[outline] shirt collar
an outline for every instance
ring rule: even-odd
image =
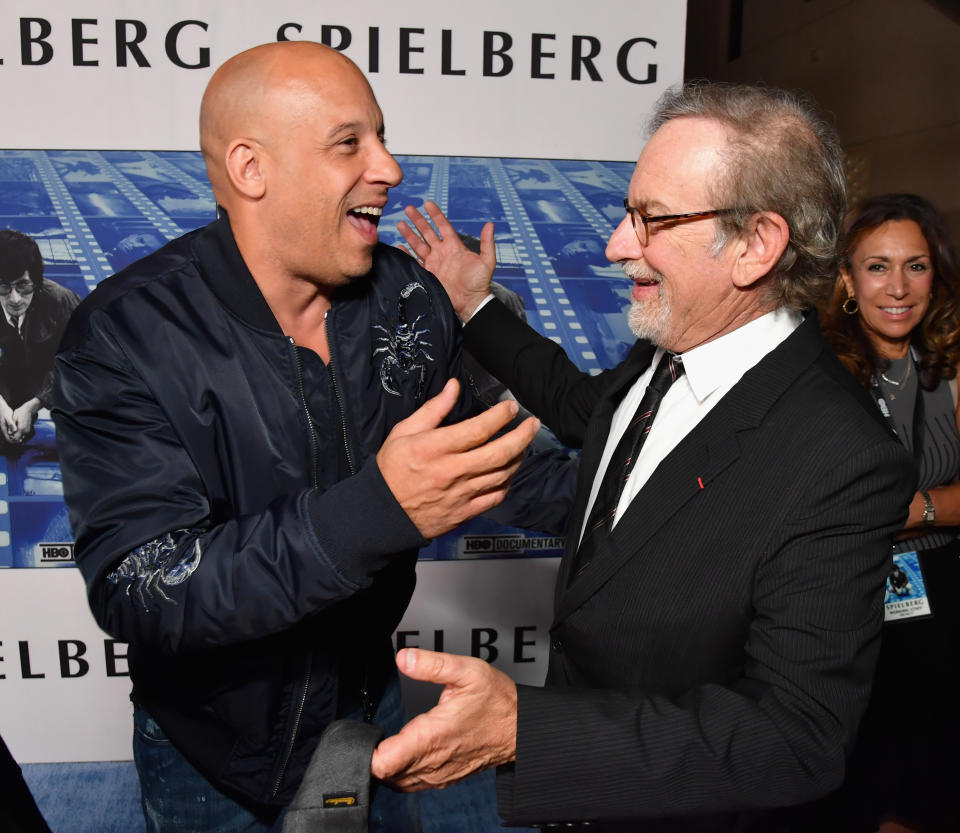
[[[19,332],[20,332],[20,327],[22,327],[23,318],[25,317],[25,313],[20,316],[20,325],[19,327],[15,319],[8,313],[6,309],[3,309],[4,316],[11,327]]]
[[[732,387],[742,376],[790,335],[803,320],[802,314],[793,309],[781,307],[757,318],[731,332],[682,354],[682,359],[691,390],[698,402],[702,402],[706,397],[718,389]]]

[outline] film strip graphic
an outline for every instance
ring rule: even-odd
[[[397,156],[406,176],[392,192],[380,226],[381,239],[390,245],[404,242],[395,227],[406,205],[432,200],[442,207],[459,234],[478,238],[485,221],[493,220],[498,264],[495,279],[522,298],[530,324],[563,347],[576,365],[593,374],[620,361],[634,339],[625,322],[631,284],[604,256],[605,243],[623,216],[622,202],[634,164],[626,162],[418,156]],[[83,297],[105,278],[185,232],[212,221],[215,205],[200,152],[0,150],[0,226],[20,231],[36,239],[45,261],[45,275]],[[69,562],[64,547],[70,540],[49,414],[41,410],[34,441],[21,453],[0,453],[0,566],[41,566]]]
[[[427,198],[437,202],[460,232],[477,236],[486,219],[495,221],[498,262],[496,278],[523,297],[531,324],[562,345],[581,368],[594,372],[616,362],[632,339],[621,314],[627,303],[629,283],[604,258],[605,243],[622,216],[621,198],[626,191],[633,164],[559,160],[400,156],[406,177],[393,192],[381,226],[381,237],[387,243],[402,243],[395,227],[407,203],[421,205]],[[41,244],[49,276],[84,296],[104,278],[187,231],[211,221],[215,208],[200,153],[117,151],[0,151],[0,224],[31,234]]]
[[[433,200],[443,209],[458,232],[478,237],[485,220],[494,221],[498,264],[494,278],[524,298],[529,323],[562,346],[580,368],[593,373],[617,363],[633,340],[623,312],[629,303],[629,281],[604,257],[605,243],[623,216],[622,199],[626,193],[634,164],[585,161],[398,156],[405,171],[405,181],[391,193],[391,200],[381,224],[381,238],[390,243],[403,242],[395,230],[397,220],[404,219],[403,206]]]

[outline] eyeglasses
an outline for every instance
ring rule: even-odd
[[[24,296],[33,294],[34,290],[34,286],[32,281],[26,278],[22,278],[11,283],[0,282],[0,296],[8,296],[15,290],[19,295]]]
[[[647,247],[649,240],[649,224],[655,222],[670,223],[669,227],[710,217],[732,213],[735,209],[715,209],[703,211],[652,216],[645,215],[638,209],[629,205],[629,198],[624,198],[623,202],[625,210],[630,217],[639,242],[642,247]]]

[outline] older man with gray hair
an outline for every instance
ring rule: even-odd
[[[836,275],[836,244],[845,202],[842,157],[835,134],[808,101],[769,88],[701,83],[670,91],[659,102],[625,200],[626,214],[605,250],[633,283],[629,323],[639,339],[621,365],[592,377],[579,371],[556,344],[519,323],[486,293],[494,258],[488,224],[480,257],[465,254],[436,205],[425,206],[437,229],[411,208],[404,234],[413,252],[441,278],[462,320],[466,346],[568,445],[583,448],[577,499],[568,520],[568,543],[558,576],[546,686],[519,686],[479,660],[410,649],[397,655],[403,673],[446,685],[438,706],[379,745],[372,772],[406,790],[441,786],[495,764],[500,812],[508,824],[589,825],[592,831],[773,831],[789,829],[797,817],[781,808],[810,801],[837,786],[869,691],[882,616],[881,596],[892,534],[902,526],[915,481],[912,464],[866,396],[825,345],[812,306]]]

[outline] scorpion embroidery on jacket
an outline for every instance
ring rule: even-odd
[[[113,571],[106,576],[107,580],[117,585],[126,580],[125,594],[133,600],[134,594],[145,611],[149,612],[151,601],[162,601],[177,604],[164,590],[164,586],[171,587],[181,584],[191,576],[199,564],[202,554],[199,540],[195,540],[192,546],[180,558],[175,558],[177,551],[176,543],[172,534],[168,533],[160,538],[144,543],[128,554]]]
[[[380,366],[380,378],[383,389],[389,394],[400,395],[399,375],[414,375],[417,383],[416,398],[421,401],[426,375],[426,362],[432,362],[433,358],[426,348],[434,346],[426,337],[431,333],[429,328],[419,326],[424,314],[416,315],[411,321],[408,306],[409,298],[419,291],[429,300],[425,287],[420,283],[415,281],[406,285],[400,293],[397,310],[397,323],[392,329],[378,324],[373,325],[373,329],[382,333],[376,337],[376,348],[372,355],[385,354]]]

